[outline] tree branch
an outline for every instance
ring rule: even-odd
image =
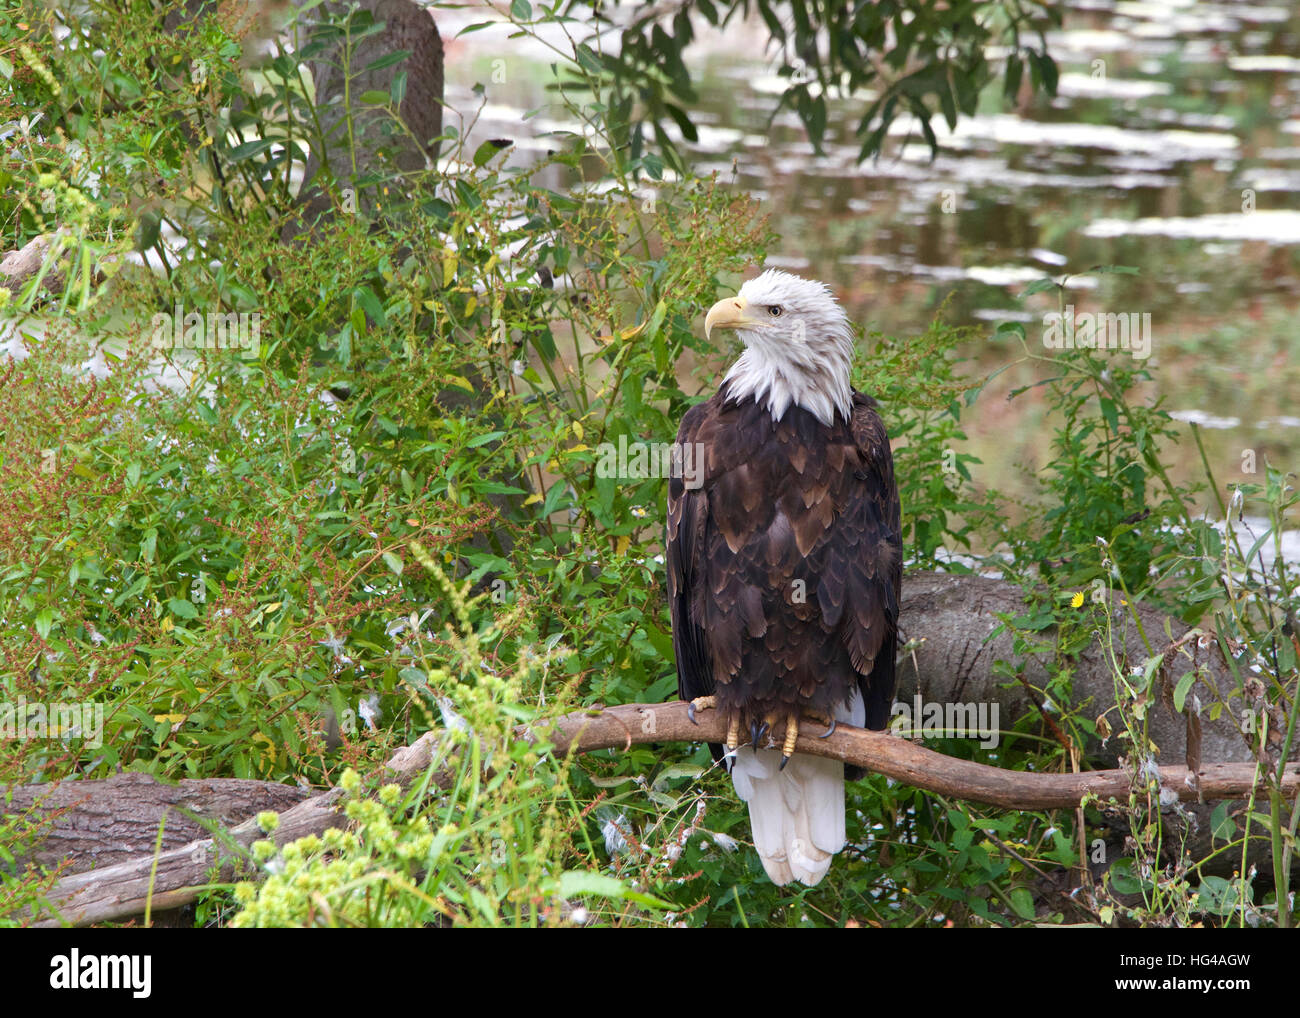
[[[1121,769],[1059,774],[1012,771],[943,755],[896,736],[840,725],[827,739],[800,731],[795,751],[844,761],[909,785],[946,796],[1011,809],[1075,808],[1087,794],[1126,801],[1134,783],[1129,772]],[[726,733],[724,720],[713,711],[697,712],[698,725],[689,721],[685,702],[663,704],[625,705],[607,708],[593,714],[578,712],[559,718],[552,729],[538,728],[538,733],[555,743],[557,752],[631,748],[635,744],[685,742],[723,742]],[[1193,801],[1244,796],[1257,784],[1256,765],[1249,763],[1204,764],[1198,772],[1200,792],[1188,785],[1189,769],[1184,766],[1159,767],[1160,787],[1177,792],[1180,800]],[[1300,764],[1288,764],[1282,790],[1287,797],[1295,797],[1300,789]],[[783,733],[778,730],[768,739],[774,748]]]

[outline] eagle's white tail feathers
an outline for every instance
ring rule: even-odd
[[[753,839],[768,876],[775,883],[782,886],[796,879],[808,886],[815,886],[828,871],[833,855],[843,849],[846,839],[845,816],[844,764],[839,761],[799,754],[792,757],[783,772],[780,768],[781,754],[776,750],[742,747],[736,751],[732,769],[733,782],[740,797],[748,803]],[[838,720],[861,726],[865,721],[864,705],[856,690],[848,706],[835,711]]]
[[[732,776],[738,793],[748,804],[754,843],[770,879],[780,886],[796,880],[810,886],[817,884],[827,872],[833,855],[843,848],[845,837],[844,774],[842,762],[800,755],[793,756],[784,771],[778,771],[781,755],[777,750],[742,748],[737,750]]]

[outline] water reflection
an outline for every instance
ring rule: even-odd
[[[1086,1],[1071,4],[1063,29],[1048,36],[1062,73],[1056,100],[1023,95],[1009,107],[993,89],[983,97],[978,116],[961,120],[953,131],[934,121],[942,150],[934,160],[914,124],[897,122],[881,159],[859,166],[852,130],[867,100],[841,101],[819,158],[791,111],[770,112],[785,81],[773,73],[761,24],[730,27],[726,38],[705,29],[687,55],[699,85],[699,144],[686,146],[698,170],[713,171],[762,199],[783,239],[769,262],[824,279],[836,286],[858,323],[901,337],[922,330],[945,297],[956,322],[1038,321],[1057,304],[1052,292],[1016,300],[1028,280],[1108,264],[1136,266],[1140,275],[1075,276],[1068,297],[1081,311],[1132,310],[1153,315],[1152,381],[1141,395],[1177,411],[1186,438],[1172,465],[1175,480],[1202,474],[1187,425],[1192,421],[1227,423],[1202,432],[1218,483],[1261,481],[1264,458],[1284,470],[1300,470],[1300,441],[1295,394],[1300,391],[1295,322],[1300,227],[1300,13],[1280,4]],[[985,461],[975,479],[1021,497],[1031,492],[1034,471],[1051,450],[1039,389],[1006,404],[1005,394],[1042,376],[1043,365],[1018,365],[1000,375],[967,416],[974,452]],[[554,127],[562,118],[554,106],[524,122],[523,112],[547,105],[548,55],[487,93],[496,105],[475,129],[484,139],[506,131],[520,141],[515,158],[533,158],[524,136]],[[448,100],[454,110],[505,51],[516,68],[529,53],[503,31],[474,33],[449,45]],[[969,350],[974,370],[989,371],[1020,354],[1005,343],[984,342]],[[445,38],[482,14],[438,10]],[[1256,450],[1260,476],[1242,475],[1243,450]]]

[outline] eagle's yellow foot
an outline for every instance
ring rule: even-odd
[[[694,724],[699,724],[696,720],[696,711],[716,708],[716,696],[705,696],[695,698],[689,702],[688,711],[688,718]]]
[[[728,729],[726,740],[726,749],[730,752],[734,752],[738,748],[739,732],[739,715],[733,714],[730,719]]]
[[[783,770],[794,752],[799,730],[797,716],[791,715],[787,717],[785,738],[782,750],[782,759],[779,770]]]

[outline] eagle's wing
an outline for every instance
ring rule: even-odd
[[[686,476],[674,476],[669,478],[666,553],[667,578],[674,651],[677,669],[679,698],[686,701],[714,694],[715,684],[705,631],[691,610],[692,590],[704,575],[703,557],[706,549],[705,530],[708,514],[708,496],[702,487],[688,487]],[[685,414],[676,439],[683,456],[702,454],[699,432],[707,414],[707,403],[700,403]],[[693,474],[697,478],[703,475],[704,464],[692,459]],[[716,759],[721,756],[721,747],[710,746]]]
[[[895,655],[902,568],[900,504],[887,432],[869,396],[854,392],[852,430],[859,457],[852,493],[839,524],[846,530],[846,545],[852,549],[852,561],[848,563],[846,599],[849,610],[843,614],[841,634],[857,672],[866,712],[866,728],[885,729],[890,716],[895,686]]]

